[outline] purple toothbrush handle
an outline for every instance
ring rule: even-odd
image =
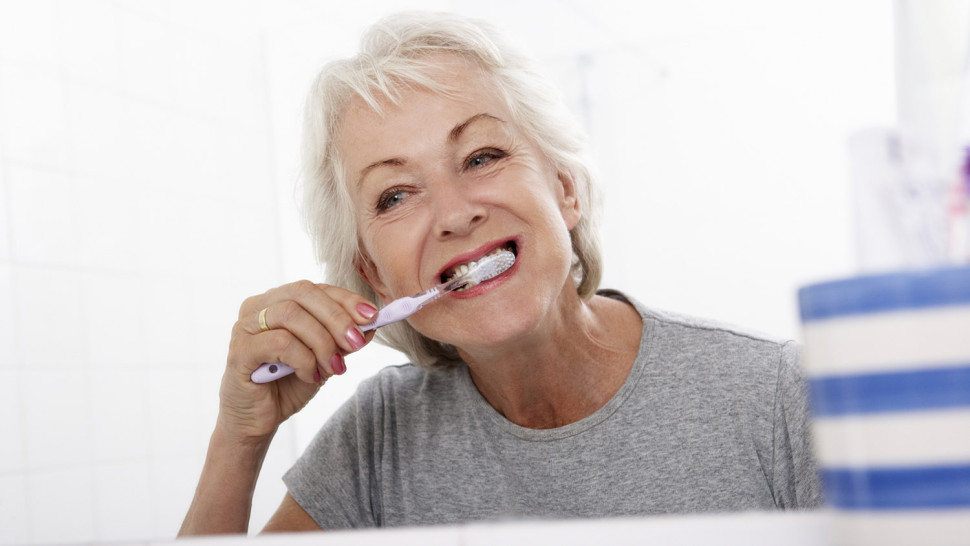
[[[295,370],[291,367],[283,363],[265,363],[251,373],[251,380],[255,383],[266,383],[274,381],[293,373]]]
[[[378,315],[372,323],[359,327],[362,331],[366,332],[406,318],[428,303],[432,302],[442,294],[439,286],[415,295],[398,299],[389,304],[379,311]],[[251,374],[251,380],[255,383],[269,383],[292,373],[294,369],[283,363],[264,363]]]
[[[373,322],[360,327],[361,331],[366,332],[407,318],[418,310],[440,297],[443,293],[439,286],[417,294],[397,299],[382,308]]]

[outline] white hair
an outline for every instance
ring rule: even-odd
[[[433,55],[454,55],[479,66],[490,79],[511,112],[512,122],[530,139],[559,172],[573,181],[583,216],[571,232],[573,255],[572,274],[579,295],[585,299],[592,297],[601,281],[602,261],[597,231],[598,201],[592,172],[586,161],[586,139],[550,81],[541,74],[534,62],[511,47],[489,25],[452,14],[407,12],[392,15],[376,23],[362,38],[360,52],[355,57],[330,62],[323,68],[313,84],[306,104],[303,152],[304,215],[320,261],[326,264],[328,282],[356,292],[377,303],[377,295],[358,272],[355,264],[362,258],[355,214],[335,140],[345,106],[357,96],[380,114],[382,99],[399,105],[401,89],[422,88],[447,95],[459,92],[435,81]],[[461,360],[454,347],[425,337],[404,321],[379,329],[378,340],[406,354],[416,364],[429,369],[449,366]]]

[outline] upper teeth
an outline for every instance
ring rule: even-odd
[[[449,282],[461,276],[466,274],[477,265],[478,261],[472,261],[456,266],[449,277],[445,279],[445,282]],[[484,256],[488,256],[506,250],[503,246],[494,249]],[[473,286],[472,282],[460,288],[456,289],[457,292]]]

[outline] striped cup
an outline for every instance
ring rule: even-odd
[[[798,291],[804,341],[803,368],[810,390],[816,453],[827,504],[832,511],[833,542],[842,545],[970,545],[970,266],[875,275],[811,285]]]

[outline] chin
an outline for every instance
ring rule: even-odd
[[[511,348],[530,339],[540,328],[542,322],[540,317],[517,313],[499,317],[490,316],[482,320],[468,320],[458,327],[453,323],[447,328],[449,334],[444,342],[454,346],[461,350],[494,350],[506,347]]]

